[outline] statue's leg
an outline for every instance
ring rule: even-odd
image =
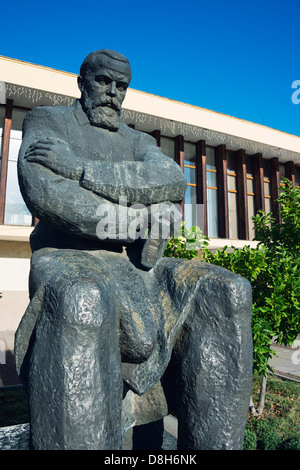
[[[28,379],[31,421],[31,440],[34,449],[120,449],[122,445],[121,434],[121,410],[123,386],[117,328],[117,321],[108,274],[101,271],[102,267],[94,267],[90,257],[76,255],[74,259],[68,260],[68,254],[55,252],[54,257],[41,258],[34,266],[35,272],[32,277],[36,277],[51,266],[52,274],[46,283],[42,310],[35,329],[34,345],[31,354]]]
[[[175,404],[178,420],[178,449],[242,449],[244,433],[248,412],[252,381],[252,338],[250,321],[251,315],[251,288],[248,281],[228,271],[209,264],[196,262],[183,265],[178,277],[177,289],[181,290],[183,277],[186,286],[198,283],[192,303],[190,313],[176,342],[169,370],[173,371],[177,384],[176,388],[177,392]]]

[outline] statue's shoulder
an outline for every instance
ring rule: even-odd
[[[35,119],[56,118],[62,116],[68,115],[68,114],[72,113],[71,107],[65,106],[37,106],[29,111],[26,115],[26,119]]]
[[[73,110],[71,108],[73,107],[61,106],[37,106],[31,110],[26,114],[25,119],[23,125],[23,132],[35,132],[40,130],[46,128],[54,130],[59,130],[65,127],[65,123],[70,123],[72,115],[74,116]]]
[[[123,136],[129,137],[137,143],[143,144],[147,143],[155,146],[156,148],[156,141],[153,136],[142,131],[140,131],[129,126],[122,121],[121,128],[120,126],[120,131]]]

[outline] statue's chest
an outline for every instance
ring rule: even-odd
[[[126,138],[117,132],[109,132],[104,130],[86,126],[81,132],[81,138],[76,140],[76,149],[74,148],[75,152],[85,158],[90,160],[119,161],[134,161],[134,149],[132,141],[130,138]]]

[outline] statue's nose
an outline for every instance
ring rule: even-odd
[[[109,88],[108,93],[111,96],[115,96],[116,94],[116,82],[114,81],[112,81]]]

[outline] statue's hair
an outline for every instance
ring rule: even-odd
[[[83,77],[89,73],[90,73],[94,66],[96,62],[97,57],[100,55],[104,55],[113,60],[114,61],[118,61],[124,63],[124,65],[129,76],[130,79],[131,77],[131,70],[129,62],[127,58],[123,55],[122,54],[112,50],[106,49],[102,49],[93,52],[89,54],[88,55],[84,60],[82,64],[80,69],[80,73],[81,77]]]

